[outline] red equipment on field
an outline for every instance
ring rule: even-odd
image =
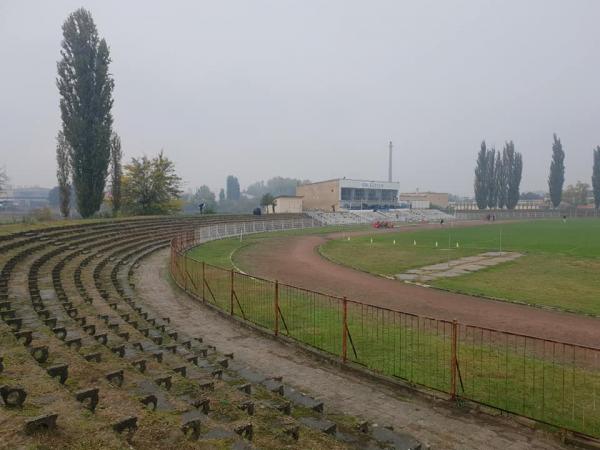
[[[392,222],[384,221],[377,221],[373,222],[372,226],[377,229],[380,229],[387,228],[385,229],[394,228],[394,224]]]

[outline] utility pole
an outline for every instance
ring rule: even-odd
[[[388,176],[388,182],[392,182],[392,157],[393,145],[391,140],[389,143],[389,157]]]

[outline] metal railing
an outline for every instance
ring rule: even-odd
[[[560,428],[594,437],[600,437],[600,349],[419,316],[355,301],[269,280],[214,266],[190,257],[186,252],[190,248],[207,241],[245,233],[319,226],[308,219],[297,219],[296,224],[275,222],[259,224],[225,224],[203,228],[174,239],[171,246],[171,275],[179,286],[198,299],[278,336],[283,335],[347,363],[354,363],[379,374],[445,393],[458,401],[465,399]]]
[[[559,210],[486,210],[464,211],[457,211],[453,214],[457,220],[486,220],[488,215],[493,215],[496,220],[517,219],[537,219],[562,218],[563,216],[584,218],[591,217],[598,217],[600,214],[597,209],[588,209],[567,208]]]

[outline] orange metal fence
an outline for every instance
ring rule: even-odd
[[[198,299],[276,335],[283,335],[346,362],[358,364],[376,373],[449,394],[458,401],[466,399],[567,430],[600,438],[600,349],[576,345],[405,313],[268,280],[217,267],[189,257],[185,251],[199,243],[198,234],[189,233],[173,239],[171,247],[171,274],[177,284]]]

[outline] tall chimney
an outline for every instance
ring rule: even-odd
[[[393,145],[391,140],[389,143],[389,158],[388,177],[388,182],[392,182],[392,153]]]

